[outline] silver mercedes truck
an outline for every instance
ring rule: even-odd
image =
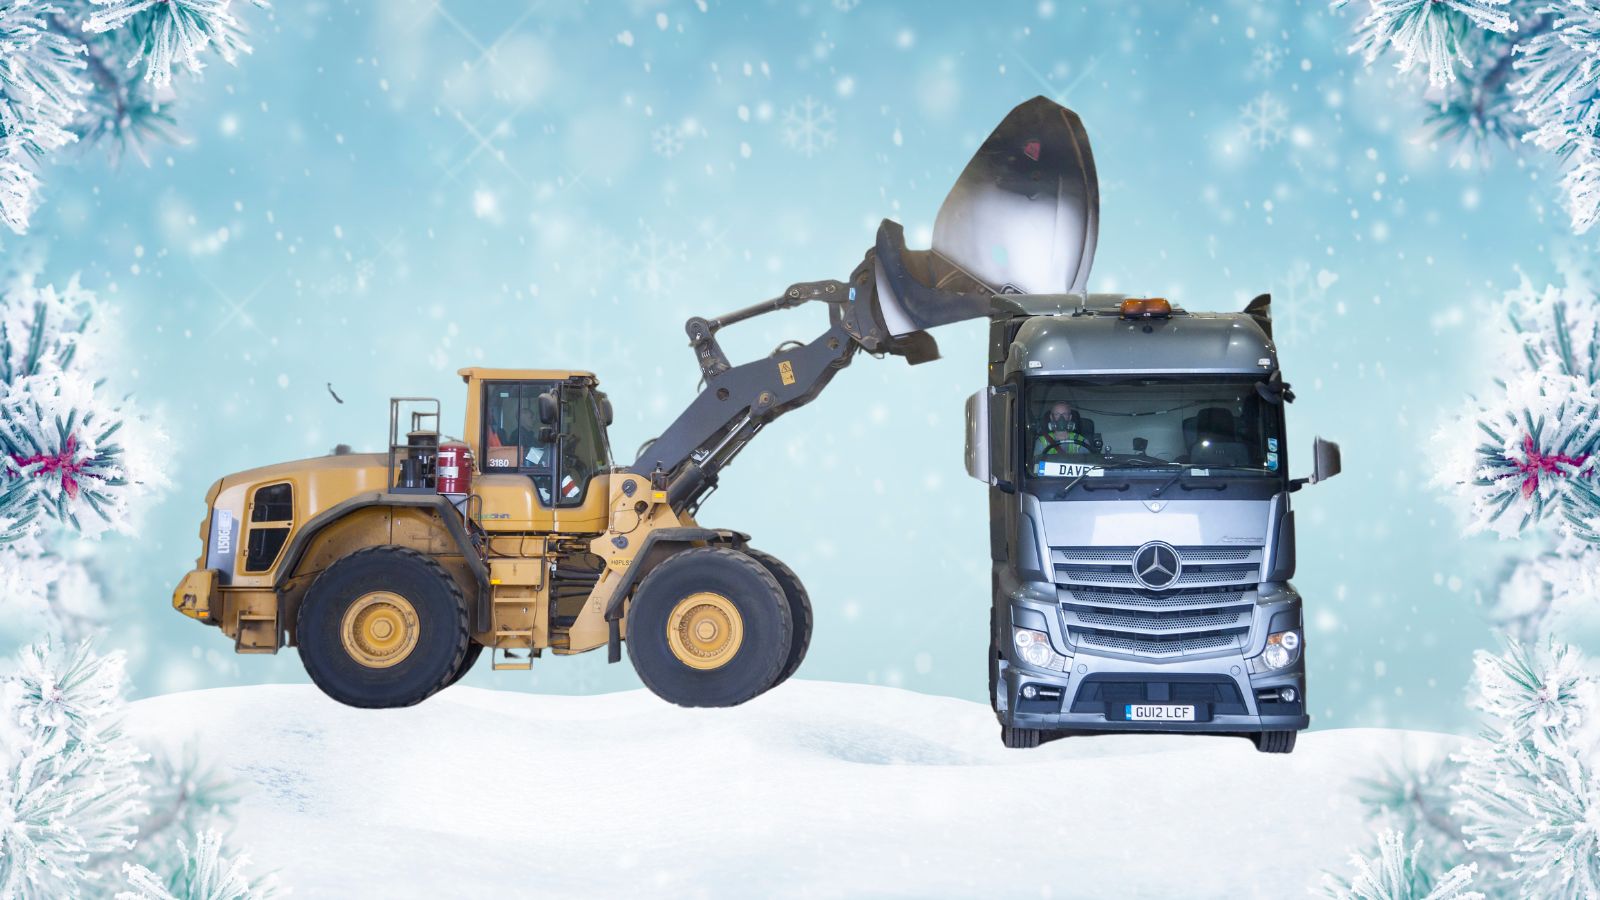
[[[1293,491],[1339,472],[1338,445],[1317,438],[1309,478],[1291,479],[1283,406],[1294,398],[1280,371],[1265,295],[1239,313],[1188,312],[1158,298],[1079,294],[1017,297],[991,317],[990,384],[967,400],[967,471],[990,486],[993,605],[989,666],[991,697],[1007,747],[1032,747],[1054,731],[1137,730],[1249,733],[1262,752],[1291,752],[1298,731],[1308,726],[1302,599],[1291,583],[1295,568]]]
[[[881,230],[872,272],[887,334],[908,335],[964,319],[988,319],[987,384],[966,402],[968,472],[988,486],[992,593],[989,687],[1005,745],[1030,748],[1052,733],[1083,731],[1172,731],[1248,733],[1263,752],[1291,752],[1298,731],[1308,726],[1302,603],[1290,580],[1295,571],[1293,492],[1339,472],[1338,445],[1316,439],[1310,476],[1292,479],[1284,409],[1294,396],[1279,367],[1269,296],[1259,296],[1239,312],[1190,312],[1162,298],[1088,292],[1087,282],[1098,239],[1099,197],[1095,163],[1082,121],[1071,110],[1041,96],[1016,107],[981,145],[939,208],[929,250],[908,250],[898,229]]]

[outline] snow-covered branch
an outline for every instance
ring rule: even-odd
[[[39,202],[39,168],[47,157],[65,145],[80,139],[114,138],[117,147],[140,148],[142,140],[172,138],[172,116],[165,110],[175,67],[199,74],[206,54],[214,52],[231,65],[241,52],[250,52],[230,0],[0,0],[0,221],[17,233],[25,233]]]

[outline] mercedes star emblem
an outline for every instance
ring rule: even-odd
[[[1155,590],[1165,589],[1173,585],[1177,580],[1181,571],[1181,562],[1177,552],[1171,545],[1161,542],[1150,542],[1140,547],[1133,556],[1132,568],[1135,579],[1143,586]]]

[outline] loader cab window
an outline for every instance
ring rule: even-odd
[[[491,382],[485,385],[484,430],[482,443],[484,459],[481,467],[487,473],[519,473],[544,476],[547,485],[553,446],[551,441],[543,440],[538,410],[538,397],[555,386],[549,382]]]

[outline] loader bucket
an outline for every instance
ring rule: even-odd
[[[947,196],[936,218],[931,251],[906,251],[901,226],[887,220],[879,230],[877,252],[878,297],[882,318],[890,334],[898,336],[989,314],[989,298],[999,293],[1056,294],[1084,291],[1095,250],[1098,226],[1098,182],[1088,136],[1078,115],[1041,95],[1014,108],[984,141]]]

